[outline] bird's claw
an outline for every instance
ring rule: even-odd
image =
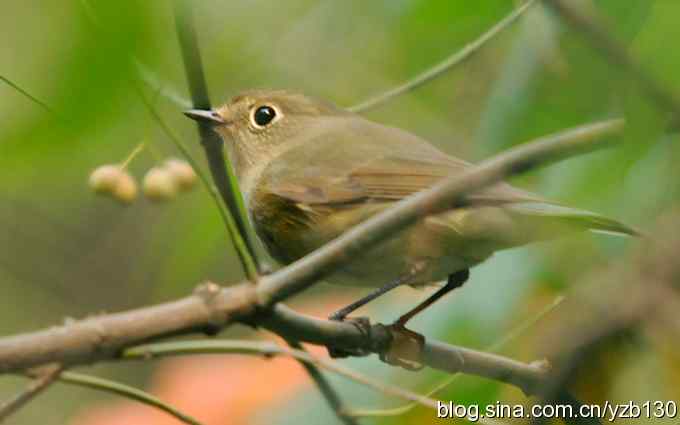
[[[327,348],[330,358],[342,358],[358,356],[366,356],[370,354],[370,351],[362,348],[347,349],[345,348],[339,348],[328,346]],[[362,334],[368,334],[371,328],[370,321],[367,317],[345,318],[347,317],[335,317],[331,315],[328,320],[350,323],[357,327]]]

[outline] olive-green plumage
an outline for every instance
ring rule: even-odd
[[[472,164],[445,154],[421,138],[402,130],[372,122],[358,115],[302,95],[279,91],[252,91],[236,97],[216,111],[194,112],[194,117],[210,120],[230,151],[252,221],[259,236],[273,257],[284,263],[292,262],[326,243],[347,229],[405,197],[431,186],[443,178],[460,173]],[[415,270],[411,285],[428,284],[443,280],[456,271],[467,269],[487,259],[495,251],[555,237],[570,231],[595,230],[634,235],[633,230],[614,220],[589,212],[560,206],[532,194],[502,183],[471,196],[466,206],[424,218],[356,258],[328,278],[332,283],[379,286]]]

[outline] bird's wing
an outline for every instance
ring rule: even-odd
[[[266,171],[261,189],[295,202],[310,206],[364,202],[368,201],[383,202],[395,201],[432,186],[443,179],[461,173],[472,165],[464,161],[447,155],[416,136],[398,129],[378,125],[362,120],[363,125],[357,128],[345,124],[341,132],[335,132],[331,138],[322,133],[301,147],[287,152]],[[504,183],[499,183],[469,197],[470,201],[488,204],[536,201],[541,201],[538,196],[514,188]],[[287,164],[285,169],[277,164]]]
[[[285,179],[273,181],[268,184],[268,191],[272,193],[306,205],[338,204],[371,201],[396,201],[430,187],[445,178],[460,173],[463,167],[420,160],[402,158],[395,156],[386,156],[352,167],[348,167],[345,173],[337,173],[332,170],[328,173],[318,170],[313,175],[301,176],[290,176]],[[539,197],[503,184],[499,184],[467,197],[472,204],[493,204],[532,201],[539,201]]]

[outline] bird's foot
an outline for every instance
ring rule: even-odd
[[[329,316],[329,320],[333,321],[349,323],[357,327],[362,334],[369,335],[371,327],[370,320],[366,317],[355,317],[348,318],[344,315],[338,314],[343,312],[339,311]],[[331,358],[342,358],[358,356],[366,356],[370,354],[370,351],[365,349],[359,348],[354,349],[338,348],[330,346],[326,347]]]

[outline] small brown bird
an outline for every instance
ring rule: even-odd
[[[192,110],[185,113],[191,118],[210,123],[223,139],[234,163],[247,208],[257,233],[272,256],[281,263],[290,263],[320,247],[356,224],[385,209],[401,199],[431,186],[442,179],[461,172],[472,165],[446,154],[419,137],[399,129],[379,124],[325,102],[285,91],[251,91],[232,98],[226,105],[212,111]],[[534,194],[500,183],[470,196],[466,205],[424,218],[349,262],[327,278],[330,283],[379,287],[375,292],[335,313],[332,318],[343,319],[348,313],[385,292],[399,285],[419,286],[448,280],[447,284],[427,300],[397,321],[401,325],[446,292],[462,284],[468,277],[468,269],[488,258],[496,251],[558,236],[566,232],[590,230],[632,235],[636,231],[616,221],[591,212],[561,206],[545,200]]]

